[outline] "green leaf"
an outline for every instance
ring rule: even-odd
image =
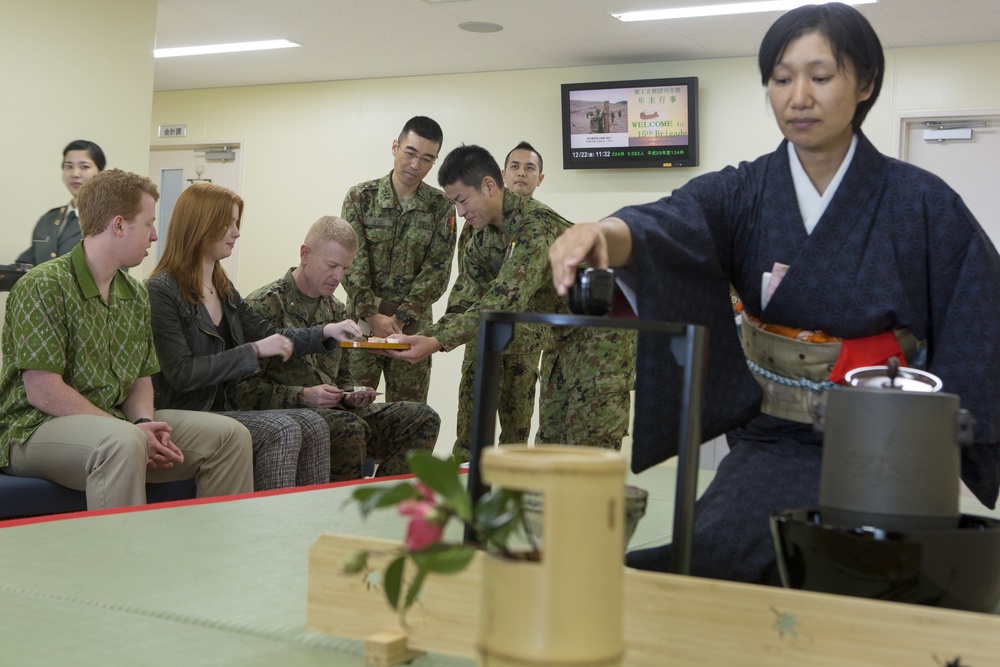
[[[383,585],[387,600],[393,609],[398,609],[399,598],[402,588],[402,579],[404,570],[405,560],[405,556],[400,556],[389,564],[384,574]]]
[[[475,517],[477,522],[489,530],[493,530],[517,518],[520,512],[520,493],[503,489],[494,489],[483,496],[476,505]]]
[[[426,577],[427,571],[419,567],[417,573],[409,588],[404,603],[404,609],[409,609],[416,599],[419,594],[421,588]]]
[[[360,505],[367,501],[371,496],[379,493],[380,489],[376,487],[365,486],[365,487],[356,488],[351,495],[346,498],[342,503],[342,507],[356,503]]]
[[[470,521],[472,517],[472,510],[467,491],[459,476],[459,464],[454,456],[444,459],[439,459],[427,451],[419,450],[411,453],[408,459],[409,466],[411,470],[421,482],[441,496],[444,505],[448,506],[464,521]]]
[[[355,490],[353,496],[360,504],[360,510],[363,516],[366,516],[374,510],[397,505],[401,501],[409,499],[417,499],[421,497],[416,488],[409,482],[403,482],[390,486],[383,486],[375,488],[364,488]]]
[[[458,545],[436,544],[417,552],[412,553],[411,556],[418,568],[431,572],[446,574],[458,573],[467,567],[476,553],[476,549],[472,546]]]
[[[522,492],[503,489],[494,489],[482,497],[476,506],[475,522],[481,533],[481,537],[494,544],[504,545],[514,532],[520,528],[522,513],[520,501]]]

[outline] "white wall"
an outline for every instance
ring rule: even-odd
[[[63,0],[32,0],[28,2],[4,1],[0,29],[0,126],[4,131],[5,157],[0,163],[3,209],[0,218],[0,263],[10,263],[30,245],[34,223],[50,208],[67,203],[70,197],[61,180],[62,150],[69,142],[80,138],[94,141],[104,149],[110,165],[144,173],[148,164],[148,121],[152,104],[153,47],[155,42],[156,0],[89,0],[80,3]],[[8,293],[0,292],[0,315]]]
[[[391,167],[390,143],[408,117],[418,114],[434,117],[444,129],[443,154],[460,143],[481,143],[499,159],[520,139],[531,141],[544,154],[546,179],[535,195],[573,221],[593,220],[626,205],[656,199],[696,175],[771,151],[781,139],[768,108],[753,58],[727,59],[436,76],[155,93],[149,135],[154,145],[170,142],[154,138],[158,124],[187,123],[189,142],[237,140],[243,142],[245,165],[243,195],[247,203],[238,287],[244,292],[274,279],[296,260],[297,248],[309,224],[321,215],[339,212],[346,189],[357,182],[384,175]],[[561,164],[560,83],[569,82],[682,76],[700,77],[701,168],[677,170],[564,171]],[[865,125],[865,132],[884,153],[892,151],[895,113],[917,109],[979,109],[1000,107],[1000,80],[993,68],[1000,59],[1000,43],[967,46],[892,50],[887,53],[887,71],[881,97]],[[442,415],[443,427],[438,452],[448,451],[454,438],[455,383],[460,372],[462,349],[435,356],[430,402]],[[435,314],[443,312],[444,301],[435,306]],[[436,184],[434,169],[427,180]]]

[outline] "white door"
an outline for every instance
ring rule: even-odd
[[[956,112],[930,115],[923,113],[900,117],[900,159],[921,167],[943,178],[963,199],[996,246],[1000,247],[1000,157],[1000,112]],[[930,120],[949,124],[964,123],[972,124],[972,139],[940,142],[925,140],[924,133]],[[972,497],[971,492],[963,484],[962,496]]]
[[[900,158],[934,173],[944,179],[963,199],[995,244],[1000,248],[1000,156],[1000,112],[977,113],[970,112],[929,115],[925,113],[901,118],[901,130],[902,134]],[[972,127],[972,139],[940,142],[924,140],[925,121],[938,121],[950,124],[966,122],[972,125],[987,123],[982,127]]]
[[[164,147],[151,146],[149,176],[158,186],[161,197],[157,207],[157,233],[160,240],[150,249],[150,253],[142,265],[142,278],[148,277],[158,260],[168,229],[170,216],[174,203],[182,190],[197,180],[208,180],[240,194],[241,188],[242,166],[240,144],[220,143]],[[234,253],[221,264],[235,284],[237,277],[239,245],[238,242]],[[226,148],[233,158],[223,161],[206,159],[206,155],[218,155],[218,149]]]

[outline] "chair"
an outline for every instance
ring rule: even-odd
[[[85,493],[67,488],[49,480],[38,478],[12,476],[0,472],[0,520],[52,514],[83,511],[87,509]],[[161,483],[146,483],[148,502],[153,503],[194,498],[196,491],[194,479]]]

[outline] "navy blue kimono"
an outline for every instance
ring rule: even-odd
[[[928,344],[927,370],[943,379],[945,392],[956,393],[975,418],[975,444],[963,449],[962,478],[983,504],[994,508],[1000,486],[1000,256],[959,196],[938,177],[914,166],[880,154],[860,132],[855,155],[840,185],[811,235],[807,234],[798,205],[785,141],[773,154],[697,178],[655,203],[623,209],[613,214],[627,223],[633,239],[632,268],[641,318],[702,324],[710,328],[708,379],[702,432],[706,440],[726,432],[732,449],[697,509],[692,573],[746,581],[775,580],[767,517],[770,511],[817,504],[821,438],[810,427],[759,414],[761,390],[747,369],[734,324],[728,287],[734,285],[747,312],[769,323],[825,332],[842,338],[859,338],[905,327]],[[638,472],[676,453],[673,433],[675,414],[664,420],[664,406],[675,405],[680,371],[667,351],[640,335],[632,469]],[[765,309],[761,307],[761,276],[777,262],[791,266]],[[630,565],[660,570],[664,552],[630,555]]]

